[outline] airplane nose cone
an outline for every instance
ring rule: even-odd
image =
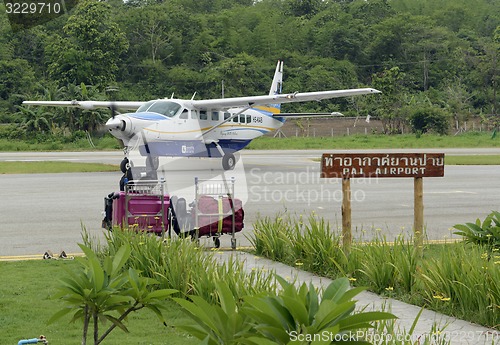
[[[125,122],[124,121],[119,119],[116,117],[112,118],[110,118],[106,123],[105,125],[108,130],[118,130],[123,131],[125,126]]]

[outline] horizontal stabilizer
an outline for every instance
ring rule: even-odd
[[[345,116],[342,113],[338,112],[333,112],[331,113],[281,113],[273,114],[273,117],[296,118],[307,117],[341,117]]]

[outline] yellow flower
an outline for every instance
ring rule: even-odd
[[[440,300],[444,297],[441,295],[434,295],[433,298],[436,299],[440,299]]]
[[[392,286],[390,286],[384,289],[387,291],[393,291],[394,288]]]
[[[446,297],[447,298],[444,297],[440,299],[442,300],[440,301],[450,301],[451,299],[452,298]]]
[[[296,262],[295,265],[298,266],[303,266],[303,263],[301,262]]]
[[[348,281],[355,281],[358,279],[351,277],[347,278],[350,280]]]

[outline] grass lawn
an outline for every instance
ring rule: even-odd
[[[19,340],[45,335],[50,344],[80,344],[83,326],[82,322],[69,323],[71,316],[65,317],[48,326],[47,321],[56,312],[64,306],[60,301],[51,299],[59,283],[59,279],[66,274],[65,269],[74,270],[79,266],[75,261],[67,260],[35,260],[31,261],[0,262],[0,272],[2,279],[0,286],[0,344],[17,344]],[[163,325],[156,316],[150,310],[141,310],[130,316],[127,323],[130,333],[126,334],[120,329],[113,330],[103,343],[108,345],[135,344],[153,345],[166,344],[199,344],[197,340],[176,329],[173,325],[191,322],[174,302],[169,301],[165,303],[167,310],[164,314],[167,320],[167,328]],[[90,344],[91,335],[86,343]]]
[[[115,165],[95,163],[81,163],[57,161],[42,161],[38,162],[0,162],[0,174],[23,174],[46,173],[60,173],[83,172],[114,172],[119,171],[119,167]]]
[[[260,150],[271,149],[376,149],[399,148],[403,149],[408,148],[459,148],[500,147],[500,135],[493,139],[491,133],[479,132],[471,132],[455,136],[423,135],[419,138],[414,135],[360,135],[329,137],[299,137],[275,138],[266,136],[257,138],[250,143],[248,149]]]

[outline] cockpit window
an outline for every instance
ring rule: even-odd
[[[151,105],[155,103],[155,101],[150,101],[148,102],[147,102],[138,108],[136,112],[146,112],[151,106]]]
[[[139,108],[138,108],[137,112],[153,112],[164,115],[168,117],[172,117],[177,114],[177,113],[181,107],[180,105],[174,102],[168,101],[151,101],[144,104]]]

